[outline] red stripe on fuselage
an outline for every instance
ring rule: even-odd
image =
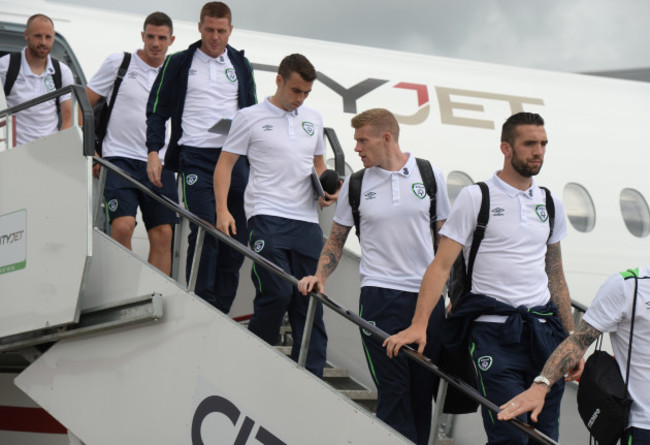
[[[22,407],[4,406],[0,406],[0,430],[41,433],[56,434],[67,434],[67,429],[42,408]]]

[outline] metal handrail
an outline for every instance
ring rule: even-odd
[[[51,92],[0,111],[0,119],[4,117],[9,117],[12,115],[69,93],[71,93],[80,106],[83,119],[82,127],[83,133],[83,154],[91,157],[94,153],[94,115],[93,110],[85,91],[84,87],[77,85],[70,85]],[[77,117],[73,111],[73,118]]]
[[[335,170],[337,174],[342,178],[345,174],[345,155],[334,129],[325,126],[324,131],[324,136],[328,141],[334,153]]]
[[[299,280],[286,272],[278,266],[237,241],[217,230],[214,226],[182,207],[177,203],[165,196],[160,195],[139,182],[110,162],[95,156],[96,161],[122,178],[126,180],[159,203],[174,211],[202,229],[208,234],[225,243],[230,247],[249,258],[258,265],[263,267],[278,277],[297,287]],[[483,396],[471,386],[457,377],[446,373],[438,368],[431,360],[419,354],[410,347],[404,346],[401,350],[408,358],[417,362],[441,378],[445,379],[450,385],[488,409],[497,412],[501,411],[498,406]],[[318,301],[361,328],[369,332],[375,337],[382,341],[389,337],[387,333],[360,317],[350,310],[343,307],[326,295],[312,292],[308,295]],[[533,427],[517,418],[508,421],[514,426],[528,435],[539,443],[546,444],[557,444],[555,441]]]

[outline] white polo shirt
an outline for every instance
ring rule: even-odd
[[[410,154],[406,163],[400,171],[389,171],[376,167],[367,168],[362,181],[360,199],[360,244],[362,253],[360,266],[361,286],[373,286],[418,293],[424,272],[434,257],[432,234],[430,228],[430,200],[427,194],[414,156]],[[350,227],[355,225],[349,201],[349,178],[346,178],[339,195],[334,221],[339,224]],[[436,212],[438,221],[446,219],[450,210],[445,180],[441,171],[433,167],[437,187],[436,198]]]
[[[624,380],[626,374],[635,280],[631,278],[625,280],[621,274],[616,274],[609,277],[599,290],[591,305],[582,319],[601,332],[609,332],[614,354]],[[648,378],[650,374],[650,266],[639,268],[638,293],[632,347],[632,354],[630,372],[630,379],[628,389],[633,400],[630,415],[630,426],[645,429],[650,429],[650,391],[648,391]]]
[[[146,134],[146,106],[151,88],[158,74],[160,67],[152,67],[143,61],[138,55],[138,49],[132,53],[129,65],[118,92],[108,124],[107,133],[102,145],[102,156],[107,157],[115,156],[147,161]],[[109,101],[112,96],[115,81],[124,57],[124,52],[110,55],[106,58],[98,71],[88,83],[88,88]],[[163,149],[159,151],[160,160],[164,160],[167,143]],[[166,131],[167,142],[169,138],[169,131]]]
[[[223,151],[247,156],[250,163],[250,177],[245,192],[245,209],[247,220],[256,215],[277,216],[307,222],[318,223],[317,204],[310,178],[315,155],[324,155],[323,130],[322,118],[319,112],[303,106],[292,112],[285,111],[272,104],[267,97],[264,102],[238,111],[233,120]]]
[[[489,188],[490,198],[489,219],[486,231],[475,260],[472,281],[472,292],[486,295],[510,305],[532,307],[546,304],[550,297],[545,269],[546,245],[558,242],[567,235],[567,229],[563,205],[556,195],[552,195],[555,207],[555,219],[553,235],[549,241],[549,225],[545,202],[545,193],[533,182],[529,190],[521,191],[505,183],[496,174],[490,179],[485,181]],[[474,231],[481,202],[481,192],[478,184],[463,188],[457,197],[448,219],[441,230],[441,234],[463,245],[464,259],[468,260]]]
[[[58,128],[58,118],[55,99],[20,112],[15,115],[16,123],[16,140],[18,146],[56,132]],[[54,70],[50,56],[48,56],[47,68],[41,75],[37,75],[32,72],[26,60],[24,47],[22,52],[20,69],[10,94],[6,99],[8,108],[14,106],[56,90],[53,78]],[[62,87],[72,85],[74,81],[72,73],[68,66],[61,62],[61,73]],[[0,80],[4,86],[9,64],[10,55],[8,54],[0,58]],[[60,104],[71,99],[70,93],[60,97]]]
[[[178,144],[194,147],[216,148],[224,146],[226,135],[213,133],[207,131],[222,118],[231,119],[238,110],[238,79],[234,68],[228,57],[227,51],[222,55],[216,58],[210,57],[199,49],[195,51],[189,73],[187,90],[182,117],[182,135]]]

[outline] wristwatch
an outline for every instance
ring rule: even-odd
[[[542,375],[539,375],[533,379],[533,384],[541,384],[546,386],[547,392],[550,392],[551,388],[551,383],[548,378]]]

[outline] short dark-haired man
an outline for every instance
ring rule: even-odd
[[[232,31],[231,12],[228,6],[221,2],[208,2],[202,8],[198,25],[201,38],[186,50],[169,56],[153,86],[147,107],[147,119],[148,177],[154,185],[161,187],[162,164],[158,154],[165,143],[165,123],[171,117],[171,138],[165,158],[165,168],[180,171],[183,183],[184,202],[189,210],[206,221],[216,224],[213,184],[213,172],[227,136],[208,131],[221,118],[231,119],[238,109],[256,104],[256,96],[252,68],[244,53],[229,46],[228,41]],[[207,235],[203,246],[195,289],[195,293],[224,313],[229,311],[236,294],[243,255]],[[248,162],[243,156],[235,167],[228,200],[238,225],[239,242],[246,244],[246,224],[243,207],[243,194],[248,178]],[[195,225],[191,225],[187,258],[187,276],[189,280],[198,229]]]
[[[21,54],[19,71],[11,89],[6,96],[7,106],[12,107],[55,90],[56,62],[52,61],[50,54],[55,38],[54,23],[48,16],[41,14],[35,14],[28,19],[24,35],[27,43]],[[68,128],[72,125],[71,97],[69,93],[58,98],[58,102],[54,99],[20,112],[16,114],[16,144],[21,145],[56,132],[59,123],[58,108],[60,108],[62,129]],[[61,87],[72,85],[74,81],[72,73],[68,66],[58,61],[60,69]],[[0,59],[0,79],[4,87],[7,78],[11,55],[7,54]]]
[[[102,145],[102,156],[153,189],[153,184],[147,179],[146,118],[146,106],[152,86],[164,61],[168,48],[174,41],[172,20],[163,12],[155,12],[146,17],[141,35],[144,46],[132,53],[127,70],[118,91]],[[171,274],[171,262],[172,225],[178,221],[176,214],[137,189],[127,181],[109,172],[107,176],[104,192],[107,213],[110,220],[112,238],[131,250],[132,236],[135,228],[137,208],[140,207],[150,242],[149,262],[167,275]],[[124,53],[117,53],[107,57],[85,89],[93,107],[101,97],[111,98],[118,71],[125,57]],[[163,186],[160,192],[174,201],[179,200],[173,171],[163,170],[161,181]],[[160,153],[161,158],[165,151],[164,147]]]
[[[533,178],[541,170],[548,141],[543,120],[538,114],[522,112],[511,116],[503,126],[500,149],[504,156],[503,168],[487,181],[490,203],[487,229],[475,259],[471,292],[459,298],[449,316],[461,333],[465,327],[469,337],[451,339],[469,348],[478,370],[484,395],[499,406],[534,383],[547,386],[550,391],[545,409],[539,417],[538,429],[556,441],[559,434],[559,410],[565,383],[561,381],[552,386],[539,374],[545,361],[555,348],[574,328],[569,294],[562,267],[560,241],[567,233],[564,209],[559,199],[554,194],[555,222],[551,229],[545,191],[536,185]],[[461,191],[441,232],[440,248],[424,276],[415,313],[410,328],[385,340],[388,356],[394,356],[406,344],[417,343],[420,353],[426,343],[426,326],[433,308],[437,305],[453,264],[462,249],[467,262],[482,198],[480,187],[474,184]],[[507,423],[496,421],[496,415],[483,408],[483,422],[490,444],[528,444],[528,436]]]
[[[320,113],[301,105],[311,91],[317,73],[311,63],[301,54],[293,54],[284,58],[279,67],[274,95],[258,105],[241,110],[235,115],[230,132],[214,174],[215,192],[217,207],[217,229],[229,235],[240,235],[232,215],[227,197],[232,170],[240,156],[247,156],[251,166],[251,177],[245,193],[245,206],[250,232],[250,245],[255,251],[295,276],[314,274],[323,241],[317,213],[318,205],[331,205],[339,195],[325,195],[331,199],[315,201],[310,177],[313,167],[320,174],[326,169],[324,158],[323,125]],[[253,315],[248,329],[272,345],[277,342],[284,314],[288,312],[294,338],[292,359],[298,358],[308,302],[292,286],[261,267],[253,267],[252,277],[256,290]],[[327,337],[322,317],[323,311],[319,303],[305,367],[320,377],[325,364]]]
[[[366,168],[360,190],[359,213],[361,295],[359,301],[359,315],[387,333],[396,333],[408,326],[413,315],[422,278],[427,267],[434,257],[434,242],[430,219],[431,202],[414,156],[401,151],[399,143],[399,125],[392,113],[385,109],[370,109],[354,117],[351,122],[355,130],[356,150]],[[380,344],[361,329],[364,349],[369,368],[378,390],[377,417],[417,444],[427,445],[431,424],[432,402],[438,378],[419,365],[403,356],[390,361]],[[304,294],[313,290],[323,292],[326,279],[338,265],[347,236],[355,223],[349,198],[350,178],[343,183],[330,235],[321,253],[316,275],[301,278],[298,289]],[[443,302],[439,301],[427,329],[426,356],[438,364],[444,312]],[[450,207],[443,172],[431,166],[436,183],[436,235],[448,215]]]

